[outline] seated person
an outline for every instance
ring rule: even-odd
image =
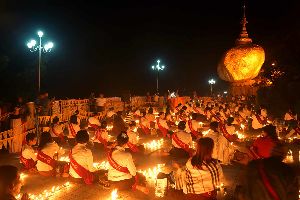
[[[140,124],[139,122],[140,128],[141,128],[143,133],[146,134],[151,134],[150,126],[150,122],[149,121],[145,116],[146,116],[146,112],[144,111],[142,111],[141,114],[142,115],[140,119]]]
[[[282,161],[286,154],[285,147],[279,144],[275,148],[270,156],[271,157],[251,161],[247,166],[246,171],[243,176],[240,185],[237,186],[235,192],[235,199],[240,200],[299,200],[299,185],[297,176],[295,172],[292,167],[286,164]]]
[[[169,152],[172,157],[176,159],[177,158],[181,158],[185,159],[189,158],[192,154],[192,149],[190,149],[190,147],[192,144],[192,137],[190,133],[188,133],[185,131],[186,127],[186,122],[182,121],[180,121],[178,125],[178,131],[172,134],[172,143],[173,147]]]
[[[52,126],[50,130],[51,136],[53,137],[54,141],[58,142],[57,143],[66,141],[64,139],[64,130],[63,132],[64,125],[59,122],[59,118],[57,116],[53,118]]]
[[[22,164],[24,169],[32,171],[31,170],[35,171],[37,169],[35,168],[37,159],[35,153],[34,148],[33,150],[32,146],[36,145],[37,141],[37,137],[36,137],[35,133],[28,133],[26,136],[26,144],[23,145],[21,154],[20,159],[20,160]]]
[[[218,127],[218,122],[211,122],[210,127],[210,131],[204,136],[213,139],[215,146],[213,150],[213,158],[217,159],[223,163],[221,164],[229,164],[231,159],[233,156],[235,150],[233,146],[231,145],[231,141],[226,138],[223,134],[219,132]]]
[[[276,127],[272,125],[268,125],[262,128],[262,137],[260,137],[255,140],[250,148],[250,150],[251,154],[254,159],[267,158],[271,155],[274,148],[279,142],[276,131]]]
[[[159,118],[156,119],[156,125],[157,125],[156,127],[163,136],[164,137],[168,136],[169,134],[168,135],[169,129],[169,127],[166,120],[165,119],[165,114],[164,112],[160,112],[159,114]]]
[[[198,114],[197,113],[193,113],[192,115],[192,119],[187,121],[186,131],[192,134],[194,138],[197,138],[201,136],[199,132],[199,131],[201,127],[201,126],[197,120],[198,116]]]
[[[57,157],[62,155],[66,152],[61,148],[60,148],[56,142],[54,142],[49,132],[44,132],[41,134],[40,143],[38,149],[37,160],[38,160],[36,165],[37,169],[41,175],[46,176],[55,176],[56,172],[56,168],[59,167],[58,164],[57,160],[54,159],[54,157]]]
[[[83,180],[86,184],[91,184],[96,181],[98,181],[97,175],[94,173],[96,170],[93,166],[93,156],[91,150],[86,147],[88,146],[86,146],[89,141],[89,135],[87,131],[85,130],[79,130],[77,134],[75,139],[76,139],[77,144],[73,147],[69,155],[70,161],[70,168],[69,173],[71,177],[79,180]]]
[[[179,170],[175,175],[176,185],[176,189],[182,189],[184,194],[182,199],[187,199],[212,200],[216,200],[218,186],[224,183],[223,172],[221,166],[217,160],[212,158],[212,154],[214,146],[214,141],[210,138],[205,137],[199,139],[197,143],[197,147],[196,154],[188,160],[185,166],[185,170]]]
[[[125,148],[129,140],[129,138],[126,132],[121,132],[117,137],[117,145],[108,155],[109,168],[108,171],[108,179],[113,186],[113,188],[116,188],[120,190],[126,190],[131,189],[140,191],[146,194],[150,193],[149,192],[147,188],[139,183],[139,179],[140,179],[137,173],[136,167],[133,161],[132,155],[128,152],[125,151]]]
[[[90,129],[94,134],[94,140],[93,140],[94,142],[102,144],[106,148],[108,144],[108,132],[106,128],[107,128],[107,123],[106,121],[102,121],[100,126],[96,125],[93,125],[93,127],[90,127],[89,131]]]
[[[17,167],[10,165],[4,165],[0,166],[0,196],[1,200],[18,200],[14,197],[17,196],[19,194],[22,186],[22,181],[21,181],[19,172]],[[30,200],[29,196],[25,193],[21,198],[21,200]]]
[[[68,125],[68,138],[70,145],[70,146],[74,146],[75,144],[75,139],[73,138],[75,138],[77,133],[80,129],[80,126],[76,115],[72,115],[70,119],[70,121]]]
[[[129,148],[132,152],[136,153],[139,152],[143,152],[144,150],[144,149],[143,145],[140,145],[138,144],[139,140],[139,136],[137,132],[137,128],[136,123],[135,121],[131,121],[129,125],[129,129],[127,130],[127,134],[129,138],[129,140],[127,144],[127,148]]]

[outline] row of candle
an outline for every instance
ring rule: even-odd
[[[164,144],[164,140],[162,139],[158,140],[154,140],[150,142],[146,143],[143,143],[144,148],[147,150],[153,151],[156,150],[160,149],[163,145]]]
[[[37,195],[32,194],[28,194],[29,198],[29,199],[34,200],[44,200],[48,199],[53,196],[58,194],[63,190],[70,187],[72,185],[68,182],[66,182],[66,183],[60,186],[54,186],[49,190],[45,190],[41,193]],[[20,194],[15,198],[17,199],[21,199],[22,197],[22,195]]]

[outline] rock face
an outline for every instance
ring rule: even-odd
[[[253,79],[258,75],[263,64],[265,59],[265,54],[263,48],[257,45],[250,43],[246,44],[238,45],[228,50],[224,55],[219,64],[217,69],[219,77],[223,80],[230,82],[241,82]]]

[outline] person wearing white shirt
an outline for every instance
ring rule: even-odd
[[[253,115],[252,118],[253,119],[252,124],[252,128],[258,131],[262,130],[260,129],[262,128],[266,125],[267,121],[267,111],[265,109],[261,109],[260,114]]]
[[[53,162],[57,164],[56,158],[64,154],[65,153],[64,149],[60,148],[56,142],[54,142],[49,132],[43,132],[41,135],[41,137],[39,147],[39,151],[37,157],[38,160],[36,165],[37,169],[41,175],[46,176],[53,176],[55,173],[55,169],[44,160],[46,159],[40,159],[39,156],[40,151],[42,156],[43,157],[47,156],[47,161],[49,161]]]
[[[201,127],[200,123],[197,120],[198,115],[197,113],[193,113],[192,115],[192,119],[187,122],[188,124],[186,126],[186,132],[191,133],[192,135],[192,130],[196,132],[200,132],[199,131]]]
[[[89,135],[86,130],[82,130],[78,132],[76,136],[76,140],[77,144],[72,148],[71,153],[72,158],[75,162],[70,164],[70,168],[69,173],[72,178],[84,180],[89,175],[87,174],[92,174],[93,178],[92,178],[91,182],[97,181],[97,177],[96,173],[92,173],[96,171],[96,170],[93,166],[93,155],[91,150],[86,146],[89,141]],[[73,166],[74,164],[80,167],[84,168],[76,172],[78,169],[78,167],[75,171]]]
[[[100,93],[99,98],[96,99],[97,111],[99,112],[103,112],[105,109],[106,101],[106,97],[105,99],[103,94],[101,94]]]
[[[22,146],[21,157],[20,155],[20,160],[24,168],[24,169],[29,170],[33,169],[35,170],[36,161],[37,161],[36,155],[34,149],[31,147],[34,145],[36,145],[37,141],[37,139],[35,133],[28,133],[26,136],[26,144]]]
[[[70,121],[68,125],[68,138],[74,139],[77,133],[80,129],[79,123],[78,122],[77,117],[76,115],[72,115],[70,119]]]
[[[145,193],[149,193],[148,189],[146,187],[139,185],[141,183],[137,183],[135,177],[137,174],[136,166],[135,166],[131,153],[125,151],[126,144],[128,143],[129,139],[128,134],[127,136],[126,132],[121,132],[117,137],[117,145],[115,149],[113,149],[108,158],[109,162],[108,175],[108,179],[110,182],[113,188],[116,188],[120,190],[127,190],[133,188]]]
[[[169,127],[166,120],[165,119],[165,113],[164,112],[160,112],[159,115],[158,122],[160,125],[161,126],[166,129],[169,130]],[[157,122],[156,124],[156,129],[159,129]]]
[[[189,158],[191,151],[190,147],[192,144],[192,138],[191,134],[186,132],[185,130],[186,128],[186,124],[184,121],[180,121],[178,125],[178,131],[172,134],[172,144],[173,148],[169,152],[172,158],[175,159],[179,158],[180,159],[185,159]]]
[[[229,140],[224,137],[223,134],[219,133],[218,128],[218,123],[216,122],[211,122],[210,127],[210,131],[204,136],[213,139],[215,145],[214,146],[213,152],[212,154],[213,158],[220,160],[224,165],[229,164],[234,152],[234,149]]]
[[[55,118],[54,116],[52,123],[52,127],[50,129],[50,133],[55,142],[59,143],[64,141],[64,125],[59,122],[59,118],[56,116]]]

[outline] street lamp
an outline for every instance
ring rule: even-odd
[[[213,85],[217,82],[213,79],[210,79],[208,82],[210,85],[211,97],[213,93]]]
[[[39,38],[39,42],[38,46],[36,40],[30,40],[27,44],[27,46],[31,52],[39,51],[39,61],[37,70],[38,76],[38,92],[40,92],[41,86],[41,77],[40,73],[41,69],[41,58],[42,50],[44,53],[48,52],[52,51],[51,50],[54,46],[55,45],[51,42],[46,43],[43,47],[42,44],[42,38],[44,34],[42,31],[38,31],[37,34]]]
[[[155,67],[153,64],[152,69],[157,71],[157,95],[159,91],[159,72],[160,70],[164,70],[165,66],[164,65],[160,66],[160,60],[157,60],[157,64]]]

